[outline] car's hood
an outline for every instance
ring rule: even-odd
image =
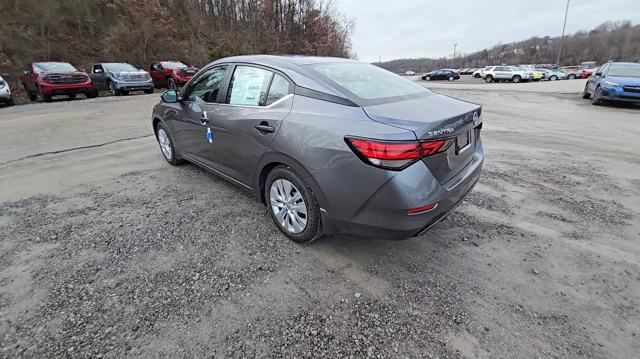
[[[612,76],[608,76],[604,79],[607,81],[614,82],[624,86],[640,86],[640,78],[636,77],[624,77]]]
[[[421,139],[432,138],[454,133],[459,129],[473,120],[473,110],[479,110],[479,105],[459,100],[446,96],[434,93],[424,97],[378,105],[368,106],[363,108],[369,117],[375,121],[412,131]]]

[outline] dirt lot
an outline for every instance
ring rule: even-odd
[[[537,83],[546,93],[438,85],[440,92],[484,104],[486,162],[480,184],[457,211],[422,237],[400,242],[340,237],[325,238],[307,246],[295,245],[278,232],[262,205],[236,187],[194,166],[171,167],[162,159],[149,127],[149,112],[159,95],[138,96],[23,106],[0,111],[0,357],[273,357],[582,358],[632,358],[640,351],[640,109],[594,106],[578,97],[583,82],[575,81],[569,95]]]

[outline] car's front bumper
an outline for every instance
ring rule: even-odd
[[[419,235],[423,233],[445,217],[460,203],[473,187],[479,178],[484,159],[482,142],[478,141],[475,151],[471,160],[459,173],[445,183],[439,183],[422,161],[418,162],[398,173],[385,183],[363,203],[358,205],[352,216],[344,217],[335,216],[335,207],[331,206],[328,211],[322,210],[322,221],[325,234],[345,234],[366,237],[388,239],[404,239]],[[430,211],[414,215],[407,214],[407,209],[438,203],[436,207]],[[317,179],[321,187],[324,181],[321,177]],[[352,194],[360,191],[353,189]],[[332,196],[325,191],[325,195]]]
[[[608,86],[604,86],[600,89],[602,90],[601,94],[603,100],[615,101],[626,102],[640,102],[640,93],[636,92],[632,92],[626,91],[621,87],[615,86],[610,87]]]
[[[152,79],[145,81],[114,81],[115,86],[117,90],[132,91],[137,91],[150,90],[154,88]]]
[[[10,89],[9,90],[8,86],[6,86],[0,89],[0,101],[5,102],[9,101],[11,98],[12,97]]]
[[[80,93],[88,94],[89,93],[93,93],[95,90],[91,82],[84,82],[86,83],[74,84],[57,84],[39,83],[39,86],[43,93],[49,95],[72,95]]]

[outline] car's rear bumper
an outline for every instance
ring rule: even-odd
[[[448,215],[464,198],[476,183],[480,175],[484,159],[482,142],[479,141],[471,161],[456,175],[445,183],[440,184],[421,161],[400,172],[386,183],[380,190],[367,199],[351,218],[346,219],[333,217],[331,211],[322,211],[323,228],[326,235],[341,234],[387,239],[404,239],[419,235],[423,233]],[[415,208],[430,204],[438,204],[433,210],[415,215],[408,215],[406,211],[411,208]]]

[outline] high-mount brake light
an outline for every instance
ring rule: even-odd
[[[367,139],[351,137],[346,137],[345,140],[350,147],[364,162],[380,168],[395,170],[400,170],[425,157],[430,156],[445,151],[453,140],[449,139],[442,139],[426,141],[387,141]]]

